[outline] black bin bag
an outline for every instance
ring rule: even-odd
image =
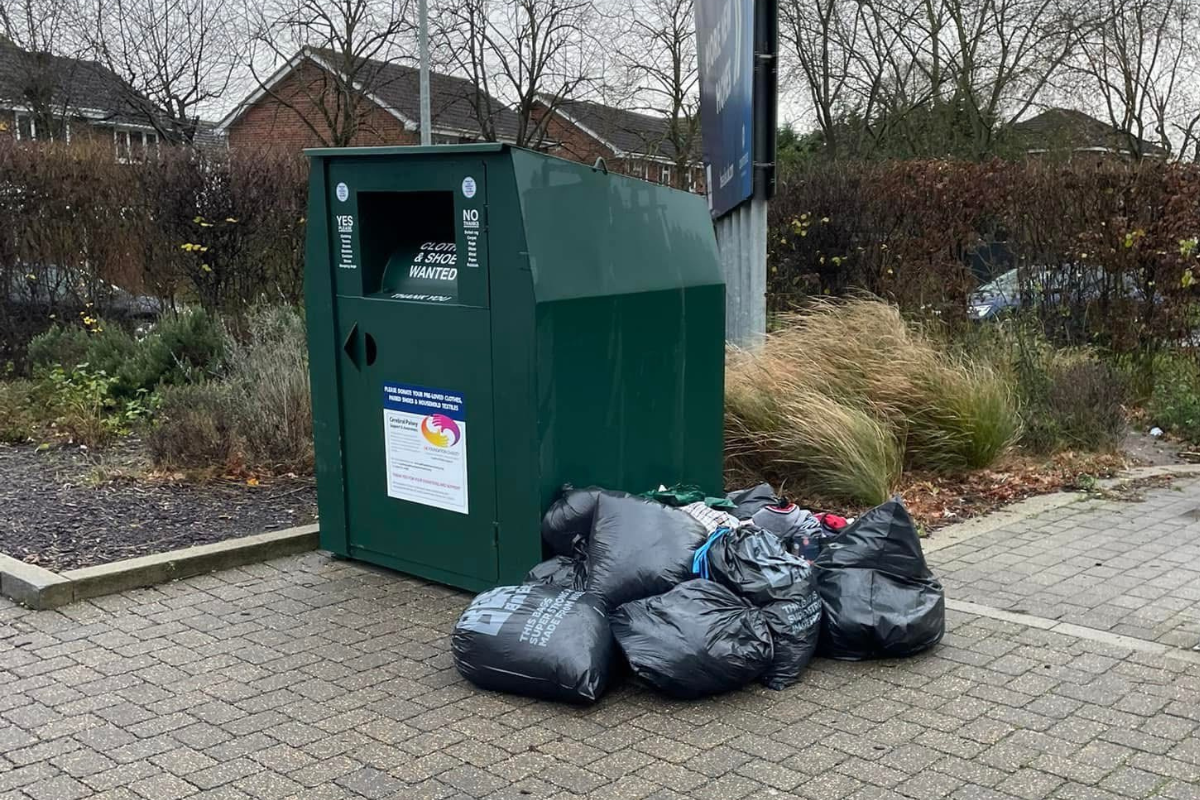
[[[818,588],[824,605],[819,654],[842,660],[903,657],[923,651],[941,641],[945,628],[944,590],[927,567],[913,520],[898,498],[870,510],[838,536],[828,541],[815,562]]]
[[[552,504],[543,517],[541,529],[543,539],[550,553],[557,556],[574,556],[580,547],[585,545],[591,530],[599,497],[604,494],[614,497],[627,497],[626,493],[606,490],[595,487],[576,489],[568,485],[563,487],[561,496]]]
[[[586,593],[548,585],[529,585],[498,587],[476,597],[460,617],[452,636],[452,651],[456,669],[469,681],[480,688],[557,701],[584,704],[595,702],[602,695],[608,683],[614,647],[608,618],[598,598]]]
[[[631,496],[622,497],[600,494],[587,547],[587,591],[601,598],[606,608],[612,610],[625,603],[663,593],[692,577],[691,569],[694,551],[705,542],[708,534],[703,524],[686,512],[654,501]]]
[[[761,607],[763,617],[771,633],[774,647],[774,653],[771,662],[760,678],[762,684],[773,690],[782,690],[796,683],[808,666],[817,649],[821,627],[822,603],[813,580],[812,591],[805,599],[776,601]]]
[[[749,520],[758,511],[767,506],[777,505],[780,501],[773,488],[768,483],[763,483],[756,486],[727,493],[727,499],[733,503],[735,507],[729,512],[740,520]]]
[[[709,576],[761,608],[774,642],[774,657],[760,679],[768,688],[780,690],[796,682],[810,661],[818,645],[822,605],[812,566],[806,561],[788,552],[782,540],[772,533],[747,525],[722,535],[714,540],[707,552]]]
[[[733,690],[754,681],[770,664],[773,653],[771,635],[761,611],[712,580],[697,579],[681,584],[665,594],[625,604],[612,614],[613,634],[636,675],[663,693],[677,698],[690,699]]]
[[[584,590],[586,581],[586,567],[583,561],[565,556],[556,556],[538,564],[529,571],[523,583],[528,584],[546,584],[563,588]]]

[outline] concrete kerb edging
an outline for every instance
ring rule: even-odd
[[[99,565],[58,573],[0,554],[0,594],[33,609],[50,609],[89,598],[128,590],[317,549],[319,525],[312,524]]]
[[[991,513],[950,525],[936,531],[928,538],[922,541],[922,548],[926,553],[933,552],[967,541],[1005,526],[1028,519],[1058,508],[1089,499],[1089,494],[1082,492],[1060,492],[1029,498]],[[1132,468],[1119,477],[1097,481],[1098,488],[1113,489],[1135,481],[1154,477],[1200,475],[1200,464],[1187,464]]]

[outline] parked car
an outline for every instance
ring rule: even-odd
[[[98,314],[121,319],[143,320],[157,318],[165,308],[162,301],[156,297],[134,294],[114,284],[100,281],[88,282],[75,277],[68,271],[53,266],[34,269],[19,266],[8,271],[8,285],[3,297],[8,305],[27,311],[52,313],[58,309],[82,308],[90,301]]]
[[[968,299],[968,318],[978,321],[992,320],[1023,306],[1037,306],[1048,302],[1052,305],[1086,305],[1104,297],[1107,276],[1102,267],[1083,265],[1064,265],[1059,267],[1038,266],[1012,269],[978,288]],[[1144,295],[1132,275],[1125,275],[1123,281],[1124,289],[1121,296],[1142,299]]]

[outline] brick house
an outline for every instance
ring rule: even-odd
[[[701,145],[697,120],[692,129],[677,138],[687,142],[689,152],[681,158],[669,130],[669,120],[589,101],[559,99],[553,106],[543,97],[536,108],[539,114],[551,113],[552,117],[547,123],[544,150],[552,154],[590,164],[602,156],[610,170],[655,182],[700,193],[704,191],[704,168],[701,158]]]
[[[20,141],[111,141],[117,160],[139,159],[159,146],[159,135],[144,111],[153,105],[113,72],[97,62],[26,51],[0,35],[0,136],[12,137]]]
[[[1134,137],[1133,140],[1112,125],[1082,112],[1064,108],[1050,108],[1035,116],[1012,125],[1012,131],[1027,156],[1046,156],[1070,159],[1082,157],[1101,158],[1134,156],[1133,149],[1143,158],[1169,159],[1170,153],[1159,145]]]
[[[666,120],[590,102],[562,100],[552,104],[542,100],[534,106],[535,123],[551,115],[538,149],[565,158],[590,164],[602,155],[611,171],[702,192],[704,184],[698,134],[691,149],[697,154],[684,175],[680,175]],[[338,86],[350,82],[343,76],[337,80],[338,54],[328,50],[305,47],[278,69],[217,124],[217,131],[225,136],[230,148],[247,149],[275,147],[293,151],[320,145],[329,138],[329,127],[323,122],[324,112],[334,107]],[[365,61],[356,89],[366,101],[359,105],[357,129],[349,142],[353,145],[414,145],[420,142],[419,70],[411,66],[381,61]],[[482,92],[468,79],[430,72],[432,136],[434,144],[492,140],[512,142],[516,140],[519,119],[514,111],[501,101]]]
[[[327,50],[304,47],[218,123],[218,128],[227,138],[230,147],[246,149],[267,146],[296,150],[321,145],[321,138],[303,119],[308,118],[325,137],[330,133],[321,108],[334,108],[338,83],[330,78],[336,75],[337,54]],[[370,60],[357,72],[362,81],[356,87],[366,102],[360,103],[352,146],[420,144],[420,110],[419,69],[401,64]],[[431,71],[429,84],[433,143],[459,143],[492,139],[512,141],[517,131],[517,116],[503,103],[478,91],[471,81]],[[476,109],[481,103],[491,113],[477,114]]]

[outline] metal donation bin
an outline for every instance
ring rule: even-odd
[[[724,290],[712,224],[703,198],[502,144],[311,150],[306,295],[322,549],[473,590],[519,580],[541,557],[540,516],[565,482],[641,491],[681,482],[717,492],[722,484]]]

